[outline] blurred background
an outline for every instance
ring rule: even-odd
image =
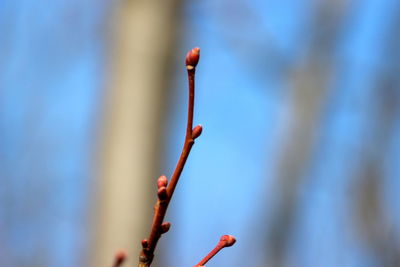
[[[136,266],[141,240],[148,236],[156,194],[156,180],[162,173],[170,177],[181,151],[186,126],[187,86],[184,56],[194,46],[202,47],[197,73],[195,124],[202,124],[205,129],[193,148],[167,215],[172,225],[170,232],[160,240],[153,266],[193,266],[214,246],[222,234],[233,234],[237,239],[235,246],[221,252],[206,266],[303,267],[400,267],[400,2],[393,0],[302,0],[298,1],[192,0],[119,0],[58,0],[52,1],[0,0],[0,266],[66,266],[110,266],[115,251],[125,249],[129,256],[126,266]]]

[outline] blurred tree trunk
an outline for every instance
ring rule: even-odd
[[[307,50],[308,56],[303,64],[294,68],[292,77],[288,77],[292,86],[288,101],[286,105],[291,117],[290,122],[286,129],[282,147],[278,160],[277,169],[275,198],[269,226],[266,231],[267,252],[266,259],[268,266],[280,267],[287,266],[286,255],[293,228],[296,222],[298,191],[304,180],[305,172],[309,166],[310,158],[315,141],[315,131],[319,127],[321,108],[324,103],[332,71],[332,57],[336,48],[335,42],[341,32],[344,18],[348,11],[343,1],[325,1],[316,6],[314,17],[310,22],[309,27],[303,31],[312,33]]]
[[[390,155],[392,141],[396,139],[396,128],[400,111],[400,94],[399,89],[400,83],[400,79],[399,75],[400,65],[398,60],[386,60],[390,58],[398,59],[400,55],[399,51],[400,43],[400,15],[395,15],[394,20],[386,33],[387,38],[384,45],[385,49],[381,56],[385,64],[382,70],[377,73],[375,82],[373,85],[369,115],[370,122],[369,127],[366,131],[365,146],[365,151],[364,155],[361,159],[361,165],[359,171],[356,175],[358,179],[357,187],[359,191],[355,203],[355,211],[357,222],[356,226],[360,239],[376,257],[377,265],[383,267],[400,266],[400,240],[394,228],[393,216],[388,212],[394,212],[387,208],[385,201],[385,183],[391,183],[386,169],[387,165],[387,155]]]
[[[105,110],[103,128],[103,136],[97,168],[99,178],[95,201],[92,225],[96,225],[93,235],[89,260],[89,266],[109,266],[117,249],[125,249],[130,255],[130,264],[136,264],[141,240],[147,236],[151,219],[156,177],[159,173],[159,144],[162,138],[162,121],[166,104],[164,100],[169,86],[170,76],[168,65],[173,53],[179,16],[180,0],[154,1],[124,0],[117,7],[112,23],[112,29],[115,34],[112,38],[110,59],[111,63],[110,85],[105,97]]]

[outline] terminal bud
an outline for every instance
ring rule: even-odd
[[[188,70],[190,70],[194,69],[197,65],[199,60],[200,54],[200,48],[196,47],[189,51],[186,56],[186,65]]]

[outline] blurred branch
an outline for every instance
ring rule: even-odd
[[[399,236],[395,234],[390,219],[392,216],[386,212],[395,212],[385,207],[384,184],[388,182],[387,175],[385,171],[385,159],[391,150],[390,141],[396,139],[396,126],[400,112],[400,93],[398,89],[400,86],[400,78],[398,74],[400,69],[400,65],[399,61],[394,59],[400,57],[400,17],[399,12],[394,12],[394,19],[386,34],[387,38],[384,42],[384,52],[381,60],[386,63],[377,75],[372,97],[372,101],[369,107],[368,114],[370,121],[369,129],[364,131],[369,134],[365,140],[365,144],[366,152],[362,158],[362,162],[358,176],[358,185],[359,191],[355,208],[356,209],[357,229],[359,229],[360,237],[368,247],[374,251],[374,255],[378,260],[378,266],[383,266],[388,267],[400,265],[400,241]]]
[[[298,193],[299,188],[303,182],[303,177],[309,165],[313,146],[315,142],[315,131],[319,126],[320,115],[330,80],[332,68],[332,58],[335,53],[338,37],[343,29],[342,22],[344,18],[350,12],[338,1],[325,1],[316,8],[314,18],[306,31],[312,33],[308,48],[309,54],[304,66],[296,66],[293,78],[293,89],[288,106],[292,116],[292,123],[286,131],[286,142],[283,146],[283,150],[278,163],[278,174],[276,178],[276,197],[271,215],[270,227],[267,229],[266,240],[269,251],[267,261],[270,266],[278,267],[285,266],[287,246],[296,220]]]
[[[125,252],[124,251],[120,251],[115,255],[114,260],[112,267],[118,267],[122,266],[124,262],[125,262],[127,257]]]

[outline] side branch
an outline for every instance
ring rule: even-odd
[[[167,232],[170,227],[170,223],[164,221],[167,209],[188,157],[192,147],[196,138],[199,137],[202,131],[202,127],[199,125],[193,129],[193,123],[195,84],[195,68],[199,60],[199,48],[195,48],[188,52],[186,59],[186,67],[188,72],[189,88],[189,96],[187,126],[185,139],[182,151],[179,159],[170,181],[169,185],[166,177],[162,176],[157,180],[158,192],[157,191],[158,199],[154,207],[154,215],[150,235],[148,239],[142,240],[142,250],[139,257],[139,267],[146,267],[150,266],[153,259],[156,246],[161,235]]]
[[[225,235],[221,237],[220,240],[215,248],[208,254],[197,264],[194,266],[192,267],[202,267],[213,257],[221,250],[226,247],[228,247],[233,246],[236,241],[235,237],[234,237],[231,235]]]

